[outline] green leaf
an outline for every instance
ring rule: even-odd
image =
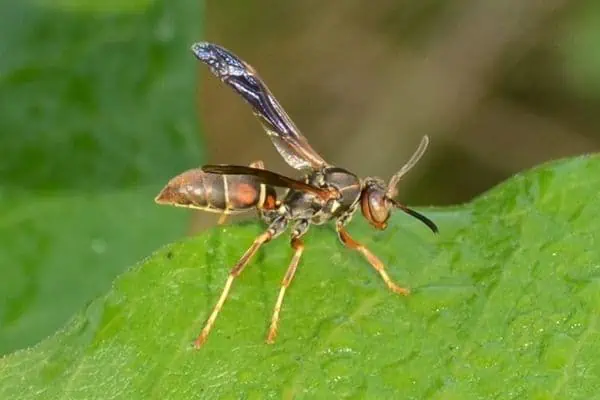
[[[197,39],[200,26],[200,3],[194,0],[178,1],[142,1],[128,2],[94,0],[74,2],[39,1],[0,2],[0,128],[0,294],[0,354],[33,344],[54,332],[87,302],[108,290],[113,279],[127,267],[160,245],[181,236],[185,232],[186,214],[157,207],[153,202],[154,196],[169,177],[201,162],[195,102],[197,64],[187,47]]]
[[[306,237],[306,252],[284,304],[279,336],[274,346],[263,343],[270,315],[291,251],[284,237],[265,246],[237,282],[205,346],[196,352],[191,346],[220,292],[230,267],[263,228],[254,224],[217,228],[194,239],[165,247],[119,278],[111,291],[78,314],[62,331],[31,349],[15,353],[0,361],[0,398],[69,398],[184,399],[201,398],[406,398],[459,399],[482,398],[523,399],[589,399],[596,395],[600,382],[600,267],[599,224],[600,157],[585,157],[549,164],[514,178],[467,205],[443,210],[422,210],[440,225],[441,234],[435,237],[416,221],[404,215],[395,215],[387,231],[376,233],[357,218],[348,229],[383,259],[396,282],[412,286],[414,293],[406,298],[389,292],[379,277],[359,255],[341,247],[330,227],[313,227]]]

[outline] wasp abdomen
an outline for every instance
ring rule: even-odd
[[[171,179],[155,199],[156,203],[192,208],[221,213],[226,212],[242,212],[254,208],[265,206],[275,202],[275,190],[271,187],[262,183],[256,177],[248,175],[226,175],[207,173],[199,169],[191,169]]]

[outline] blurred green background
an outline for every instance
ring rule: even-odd
[[[1,2],[0,9],[0,131],[1,139],[0,184],[0,353],[31,345],[53,332],[86,302],[107,290],[115,276],[159,247],[184,235],[188,224],[185,213],[153,205],[153,197],[169,177],[201,162],[202,149],[195,109],[196,66],[188,51],[189,43],[201,34],[201,5],[195,1],[79,2],[81,1],[45,1]]]
[[[551,159],[598,150],[600,142],[600,2],[552,0],[542,2],[504,1],[386,0],[375,3],[364,0],[281,2],[270,1],[122,0],[28,0],[19,2],[0,1],[0,287],[0,354],[30,345],[58,329],[74,311],[107,289],[115,276],[162,245],[214,224],[216,217],[153,205],[153,196],[172,175],[205,162],[244,164],[262,157],[271,169],[294,175],[279,157],[244,103],[197,64],[188,49],[191,42],[202,39],[222,43],[255,66],[315,148],[331,162],[365,175],[389,176],[401,166],[425,133],[433,138],[429,153],[402,185],[401,199],[411,204],[450,204],[466,201],[514,173]]]

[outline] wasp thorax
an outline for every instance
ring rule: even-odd
[[[392,204],[386,196],[386,187],[380,182],[374,180],[367,183],[361,196],[361,209],[364,216],[376,229],[385,229],[390,215],[390,211]]]

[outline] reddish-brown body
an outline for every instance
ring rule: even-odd
[[[276,191],[272,186],[262,183],[259,178],[249,175],[227,175],[207,173],[199,169],[190,169],[171,179],[155,199],[158,204],[166,204],[196,209],[223,214],[232,214],[244,212],[253,209],[263,209],[267,210],[276,207]]]

